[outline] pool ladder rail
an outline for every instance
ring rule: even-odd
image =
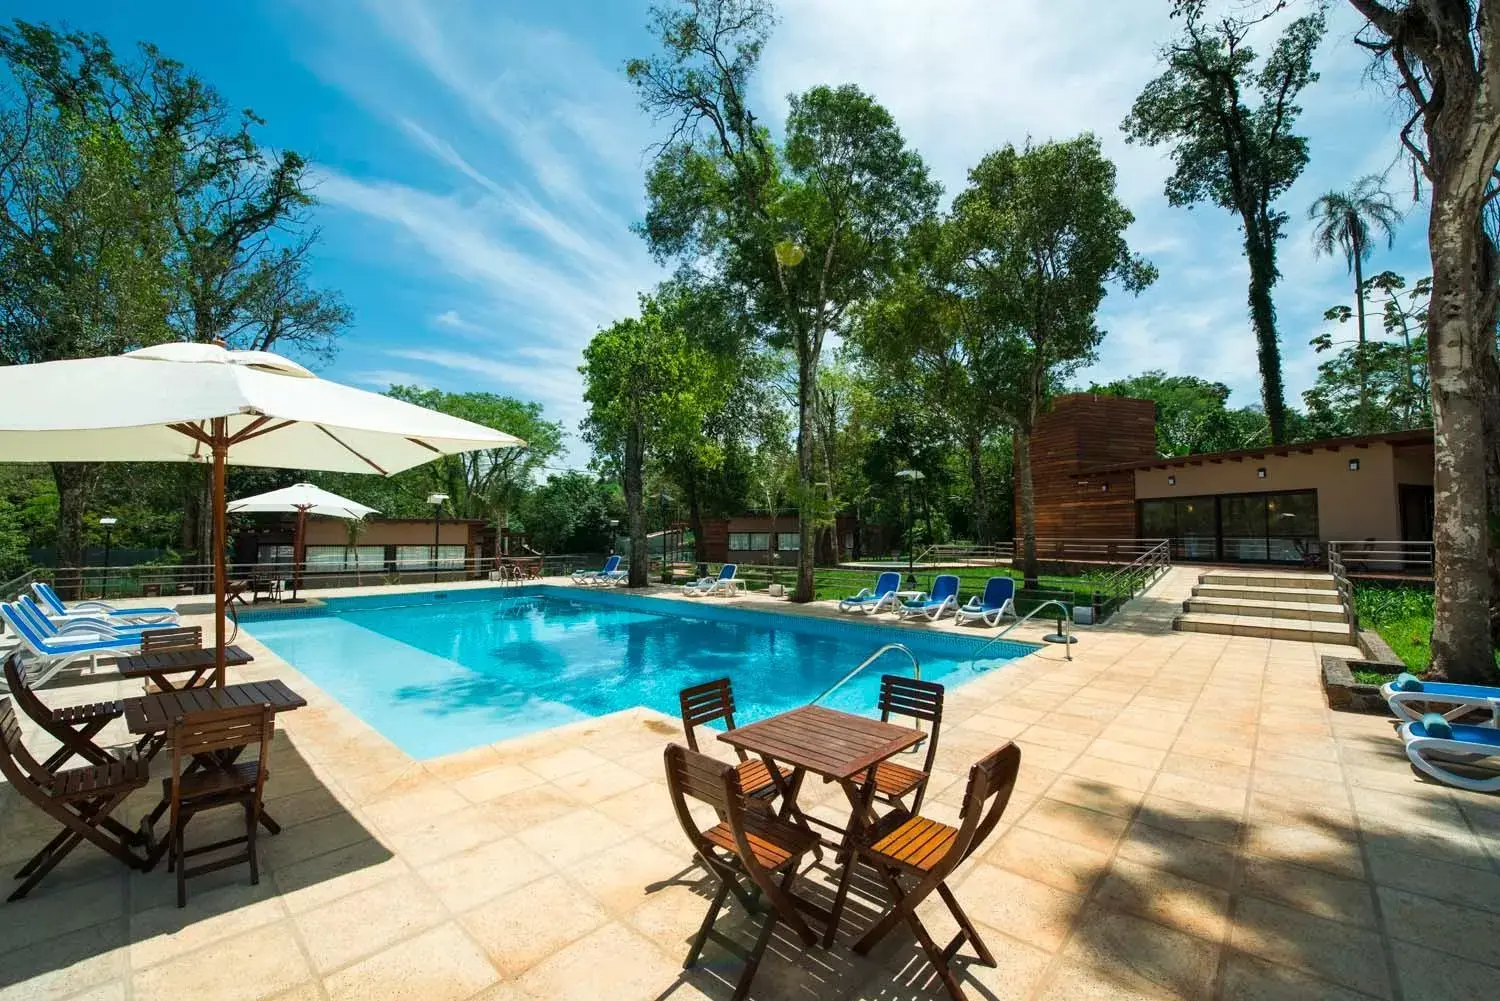
[[[890,643],[881,647],[810,702],[811,705],[816,705],[852,680],[868,667],[889,652],[898,651],[904,654],[911,660],[914,679],[921,680],[921,669],[919,659],[906,645],[898,643]]]
[[[1049,642],[1062,642],[1066,660],[1071,661],[1071,645],[1075,641],[1071,633],[1070,624],[1072,609],[1061,601],[1050,599],[1041,603],[1026,614],[1007,626],[999,633],[987,640],[972,656],[969,663],[971,667],[990,646],[1004,639],[1010,632],[1031,619],[1048,606],[1055,606],[1064,613],[1058,617],[1060,632],[1054,635],[1060,636],[1061,640],[1054,640],[1048,637]]]

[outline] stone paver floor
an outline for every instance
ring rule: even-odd
[[[952,883],[999,960],[998,970],[960,961],[961,981],[974,999],[1455,999],[1491,996],[1500,974],[1500,799],[1453,791],[1415,777],[1387,720],[1328,711],[1318,683],[1317,656],[1335,647],[1170,631],[1165,624],[1192,579],[1181,569],[1109,626],[1083,631],[1071,664],[1052,646],[951,692],[927,813],[953,821],[968,763],[1009,739],[1024,749],[1020,785],[1002,826]],[[188,909],[177,910],[166,872],[132,873],[83,846],[24,902],[0,906],[0,998],[255,1001],[259,999],[727,999],[739,963],[711,947],[698,970],[680,969],[710,891],[672,814],[661,775],[662,745],[679,736],[677,721],[640,709],[423,763],[408,757],[250,638],[257,659],[240,677],[282,677],[311,702],[283,719],[273,756],[267,803],[286,830],[262,841],[263,880],[253,888],[243,867],[195,880]],[[751,993],[758,998],[893,999],[945,997],[907,931],[898,929],[869,959],[856,959],[847,946],[880,906],[874,893],[856,895],[837,947],[804,953],[778,936]],[[13,869],[52,834],[47,819],[7,788],[0,788],[0,864]],[[48,688],[52,703],[134,694],[114,682]],[[840,820],[836,788],[810,782],[803,801]],[[940,942],[955,929],[936,901],[924,913]],[[126,805],[128,822],[148,811],[154,796],[143,792]],[[196,836],[207,840],[226,819],[202,821]]]

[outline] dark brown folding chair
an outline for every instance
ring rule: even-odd
[[[893,675],[883,675],[878,703],[882,722],[889,722],[893,715],[929,723],[930,731],[926,741],[926,754],[924,764],[920,770],[888,760],[879,763],[873,768],[876,797],[889,804],[916,814],[920,809],[936,755],[943,710],[944,688],[941,684]],[[913,792],[915,796],[909,809],[901,800]],[[867,771],[856,780],[862,784],[870,778]]]
[[[673,743],[664,752],[668,785],[679,820],[699,858],[720,884],[683,966],[693,967],[709,938],[747,962],[730,1001],[740,1001],[745,997],[777,924],[784,923],[810,948],[818,940],[797,910],[792,888],[800,859],[815,847],[817,836],[761,809],[751,809],[734,766]],[[712,926],[731,892],[751,915],[759,911],[762,896],[770,902],[770,910],[753,947],[748,951]],[[688,796],[705,803],[717,810],[722,821],[708,830],[700,830],[689,809]],[[741,878],[751,881],[748,889]]]
[[[26,683],[20,652],[14,652],[5,659],[3,671],[5,680],[12,698],[21,712],[60,742],[60,748],[40,764],[48,772],[55,771],[75,755],[92,764],[107,765],[116,759],[92,740],[110,723],[123,715],[123,703],[119,701],[98,702],[54,709],[46,705]]]
[[[259,828],[264,786],[268,773],[270,745],[274,730],[274,712],[269,705],[258,704],[177,716],[168,729],[168,742],[172,749],[172,777],[163,780],[164,799],[170,803],[169,870],[176,871],[179,908],[186,905],[186,879],[248,861],[253,885],[259,881],[256,835]],[[190,819],[200,812],[235,805],[243,808],[247,834],[188,849],[185,845],[185,829]],[[246,845],[244,852],[188,868],[187,858],[241,844]],[[259,746],[257,758],[246,762],[222,760],[223,752],[237,752],[255,743]]]
[[[994,968],[996,961],[945,881],[949,875],[985,841],[1000,819],[1014,790],[1021,758],[1020,748],[1009,742],[971,766],[958,829],[899,809],[886,816],[869,831],[859,848],[860,854],[880,871],[893,897],[893,906],[854,946],[855,953],[866,954],[900,922],[907,922],[954,1001],[964,1001],[965,997],[948,963],[966,942],[971,944],[983,964]],[[918,917],[917,908],[934,890],[939,894],[959,926],[959,932],[945,948],[939,948]],[[902,888],[901,878],[916,880],[910,890]]]
[[[111,816],[130,794],[149,782],[149,765],[134,754],[105,763],[54,772],[44,767],[26,750],[10,698],[0,698],[0,772],[15,790],[61,824],[63,829],[15,874],[25,881],[7,899],[13,902],[25,896],[72,850],[86,840],[133,868],[147,869],[147,861],[129,848],[141,839],[136,834]]]
[[[679,698],[685,735],[689,748],[695,752],[699,751],[695,727],[722,719],[727,730],[735,729],[735,706],[730,679],[726,677],[681,690]],[[751,759],[743,749],[735,748],[741,764],[737,765],[740,784],[746,795],[754,800],[764,801],[774,798],[778,792],[778,786],[766,763],[758,758]],[[788,773],[781,771],[783,778]]]

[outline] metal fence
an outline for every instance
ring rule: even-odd
[[[1328,561],[1331,569],[1336,559],[1342,566],[1343,572],[1350,576],[1383,576],[1392,575],[1431,578],[1434,567],[1434,544],[1429,541],[1418,542],[1394,540],[1365,540],[1361,541],[1336,541],[1327,543]]]

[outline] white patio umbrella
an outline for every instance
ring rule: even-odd
[[[293,550],[293,585],[294,599],[301,583],[304,561],[306,520],[309,515],[333,517],[355,522],[379,511],[308,483],[298,483],[291,486],[228,502],[227,513],[296,513],[297,517]]]
[[[391,475],[443,455],[481,449],[523,446],[522,440],[495,430],[388,397],[320,379],[297,363],[267,352],[231,351],[215,345],[171,343],[116,356],[0,367],[0,461],[177,461],[213,463],[214,544],[217,682],[224,684],[225,520],[225,468],[227,464]]]

